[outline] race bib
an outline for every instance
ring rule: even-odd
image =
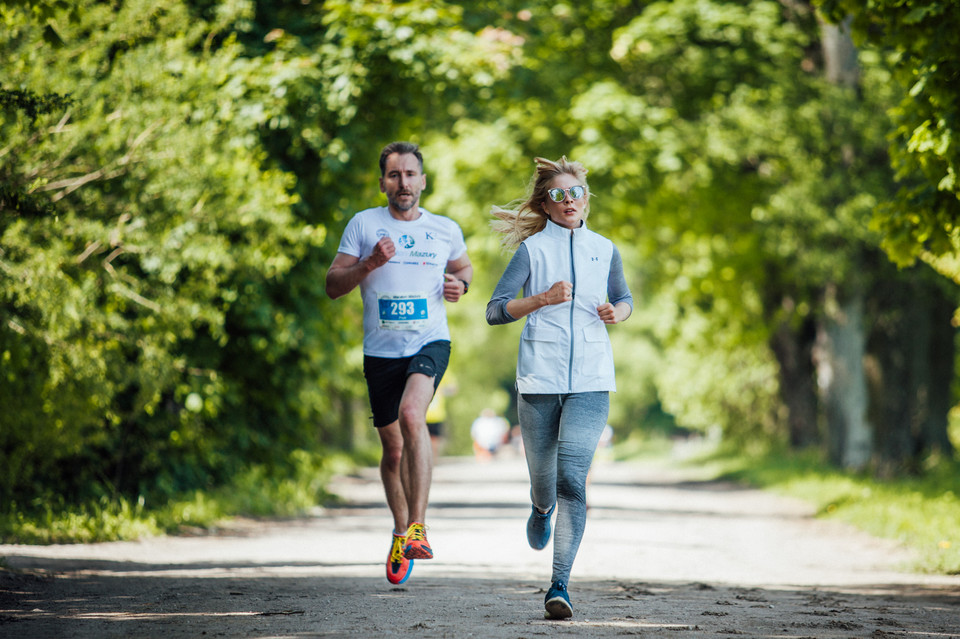
[[[385,294],[378,294],[379,327],[386,330],[417,330],[426,327],[429,319],[427,299],[425,294]]]

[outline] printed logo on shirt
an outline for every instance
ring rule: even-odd
[[[398,238],[398,243],[402,248],[407,249],[411,248],[416,244],[412,236],[404,234]]]
[[[381,228],[376,231],[376,235],[378,238],[389,237],[389,233],[390,232],[385,229]]]
[[[427,240],[431,240],[435,239],[434,237],[430,232],[426,232],[425,235],[426,236],[425,239]]]
[[[592,262],[599,262],[599,257],[594,256],[596,257],[591,257],[590,260]]]

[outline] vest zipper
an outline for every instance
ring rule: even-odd
[[[574,332],[574,311],[576,287],[576,273],[574,255],[574,231],[570,230],[570,265],[572,289],[571,297],[570,318],[570,327],[569,336],[570,342],[568,372],[568,392],[573,393],[573,376],[574,354],[575,337]]]

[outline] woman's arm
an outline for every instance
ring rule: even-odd
[[[522,298],[510,300],[505,306],[508,313],[516,319],[527,315],[545,306],[567,302],[572,300],[572,282],[558,281],[553,284],[550,289],[542,293]]]
[[[572,300],[572,283],[564,281],[556,282],[546,292],[516,299],[517,292],[520,291],[529,278],[530,268],[529,255],[525,246],[521,243],[496,287],[492,297],[487,306],[486,317],[489,324],[493,325],[509,323],[527,315],[544,306],[566,302]]]
[[[633,298],[623,274],[622,259],[618,250],[614,245],[608,278],[608,288],[607,295],[609,302],[598,307],[598,314],[603,321],[608,324],[615,324],[624,321],[632,314],[633,306]]]
[[[505,324],[515,321],[519,318],[510,314],[507,309],[509,302],[514,299],[529,277],[529,256],[526,248],[522,243],[516,251],[499,281],[486,308],[486,317],[488,324],[493,325]]]

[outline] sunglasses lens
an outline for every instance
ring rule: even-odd
[[[547,191],[548,197],[555,202],[562,202],[565,198],[567,192],[568,192],[572,200],[578,200],[583,197],[585,193],[585,187],[578,185],[565,190],[560,188],[554,188]]]

